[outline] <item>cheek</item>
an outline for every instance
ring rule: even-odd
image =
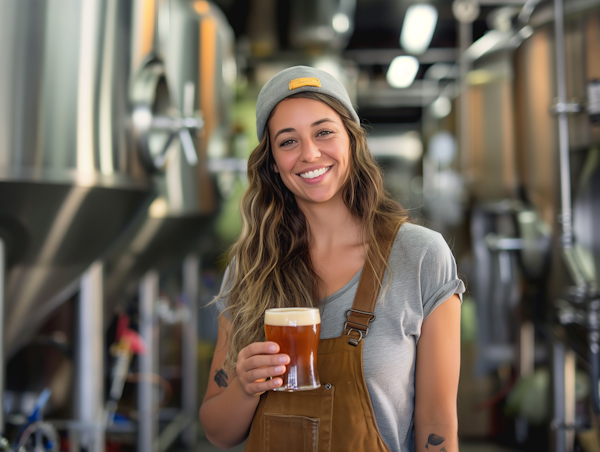
[[[280,155],[279,153],[274,155],[274,160],[276,164],[281,175],[284,176],[291,171],[294,165],[295,161],[292,155],[281,153]]]
[[[350,154],[349,143],[343,142],[341,143],[336,143],[323,149],[323,151],[327,153],[342,165],[349,166],[351,158]]]

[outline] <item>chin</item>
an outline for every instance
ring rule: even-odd
[[[326,194],[322,194],[310,196],[303,196],[301,197],[302,201],[309,203],[317,204],[321,204],[330,202],[334,199],[335,195],[333,194],[328,193]]]

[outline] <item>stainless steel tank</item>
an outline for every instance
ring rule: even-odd
[[[194,244],[209,228],[218,206],[217,192],[207,169],[208,160],[223,157],[229,144],[230,124],[229,119],[232,106],[236,73],[233,32],[222,13],[214,4],[204,1],[172,0],[163,4],[159,11],[160,29],[157,50],[164,62],[163,80],[168,87],[173,108],[170,114],[177,117],[202,114],[203,129],[192,134],[193,149],[198,162],[191,162],[181,139],[175,140],[166,152],[164,163],[153,168],[153,182],[156,188],[156,198],[141,211],[107,257],[105,271],[105,320],[109,320],[115,306],[125,301],[136,291],[139,278],[150,268],[161,268],[194,249]]]
[[[153,20],[137,20],[141,2],[109,0],[51,0],[4,0],[0,17],[0,60],[3,66],[0,78],[0,235],[7,244],[8,252],[5,323],[5,347],[9,356],[25,343],[45,316],[70,293],[68,288],[112,242],[147,196],[151,185],[147,170],[139,157],[131,131],[130,108],[130,83],[151,45],[147,45]]]
[[[589,415],[594,423],[600,415],[600,400],[598,388],[600,365],[597,319],[597,307],[600,254],[600,236],[597,229],[600,216],[600,169],[598,165],[598,147],[600,143],[600,129],[598,122],[600,91],[600,60],[597,49],[600,30],[600,1],[556,1],[544,4],[531,15],[532,34],[518,51],[516,57],[517,68],[518,106],[519,149],[526,174],[534,176],[526,182],[539,201],[545,205],[544,211],[555,226],[552,269],[547,291],[546,308],[552,320],[551,336],[552,356],[553,425],[567,425],[585,422],[576,410],[576,395],[564,382],[576,369],[573,349],[587,357],[585,367],[590,381]],[[566,450],[573,447],[574,433],[563,429],[552,429],[553,450]]]
[[[524,165],[524,151],[519,148],[525,135],[529,134],[528,140],[535,141],[540,127],[524,130],[523,121],[548,125],[553,122],[548,105],[531,93],[525,103],[520,94],[520,65],[515,63],[527,42],[523,43],[525,33],[518,28],[514,30],[493,30],[469,48],[466,55],[472,58],[472,70],[467,74],[468,89],[463,95],[468,96],[468,184],[475,201],[470,218],[470,231],[474,258],[472,288],[476,303],[479,323],[478,342],[479,355],[477,369],[481,372],[488,371],[506,363],[516,363],[515,350],[525,344],[521,339],[521,326],[526,325],[530,311],[538,314],[538,296],[530,296],[544,284],[549,268],[552,217],[548,219],[555,197],[532,189],[532,183],[542,170],[529,171]],[[542,162],[535,161],[536,166],[556,169],[556,150],[546,147],[547,159]],[[548,139],[547,135],[537,140],[535,149],[541,149]],[[551,87],[541,84],[529,87],[533,91]],[[528,284],[537,289],[524,291]],[[520,111],[524,104],[529,111]],[[489,44],[493,36],[496,44]],[[481,52],[484,43],[488,49]]]
[[[596,267],[600,261],[600,236],[597,232],[598,200],[600,193],[591,190],[597,186],[596,149],[600,144],[600,125],[597,118],[599,105],[595,105],[594,92],[600,79],[600,59],[597,48],[600,37],[600,2],[573,1],[565,5],[565,31],[566,79],[567,99],[575,111],[568,115],[568,127],[572,188],[574,195],[573,221],[576,254],[586,261],[588,279],[597,285],[600,272]],[[534,32],[515,52],[515,69],[517,158],[523,184],[549,224],[556,225],[556,219],[560,212],[559,189],[558,137],[555,117],[550,112],[556,102],[556,66],[554,54],[555,40],[552,7],[548,5],[535,11],[530,22]],[[562,265],[557,261],[553,267],[555,289],[569,283]],[[561,252],[555,252],[555,260],[559,259]]]
[[[505,49],[484,56],[473,62],[473,68],[468,77],[469,87],[467,93],[469,100],[469,126],[470,136],[468,141],[470,148],[468,153],[470,160],[468,182],[475,197],[480,201],[498,200],[514,196],[517,183],[515,161],[515,134],[512,114],[514,97],[513,88],[512,49]]]

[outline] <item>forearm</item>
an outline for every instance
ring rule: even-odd
[[[236,377],[229,384],[225,391],[203,402],[200,411],[200,419],[210,442],[223,449],[229,449],[241,443],[246,438],[255,412],[259,402],[260,396],[248,396],[243,390],[238,378]]]
[[[425,423],[420,423],[415,420],[415,452],[459,452],[458,442],[457,422],[450,422],[444,423],[442,422],[434,423],[429,420]]]
[[[421,334],[417,348],[417,355],[415,377],[415,452],[458,452],[458,440],[457,395],[460,367],[460,301],[457,295],[453,295],[434,310],[422,325]]]

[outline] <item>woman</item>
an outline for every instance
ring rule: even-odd
[[[409,223],[406,212],[384,193],[381,173],[367,148],[365,134],[344,87],[332,76],[316,69],[300,66],[281,71],[262,88],[257,103],[257,134],[262,139],[248,161],[249,187],[242,201],[243,230],[232,250],[226,285],[218,301],[221,310],[219,336],[213,360],[209,385],[199,414],[209,441],[227,450],[248,438],[245,450],[292,450],[288,439],[295,438],[304,443],[294,450],[434,451],[458,452],[456,401],[459,371],[460,297],[465,288],[456,275],[455,261],[443,238],[435,232]],[[334,396],[325,389],[292,394],[270,391],[280,385],[289,357],[280,353],[277,343],[265,342],[263,320],[265,308],[287,306],[319,306],[321,310],[321,336],[318,365],[320,377],[333,379]],[[374,315],[357,322],[350,311],[350,327],[343,315],[360,301],[355,292],[365,293],[367,274],[375,283],[373,294]],[[342,348],[329,354],[321,352],[324,345],[342,337]],[[333,401],[317,414],[308,416],[303,410],[323,405],[328,396]],[[273,412],[288,424],[270,424]],[[358,362],[358,371],[352,370],[353,362]]]

